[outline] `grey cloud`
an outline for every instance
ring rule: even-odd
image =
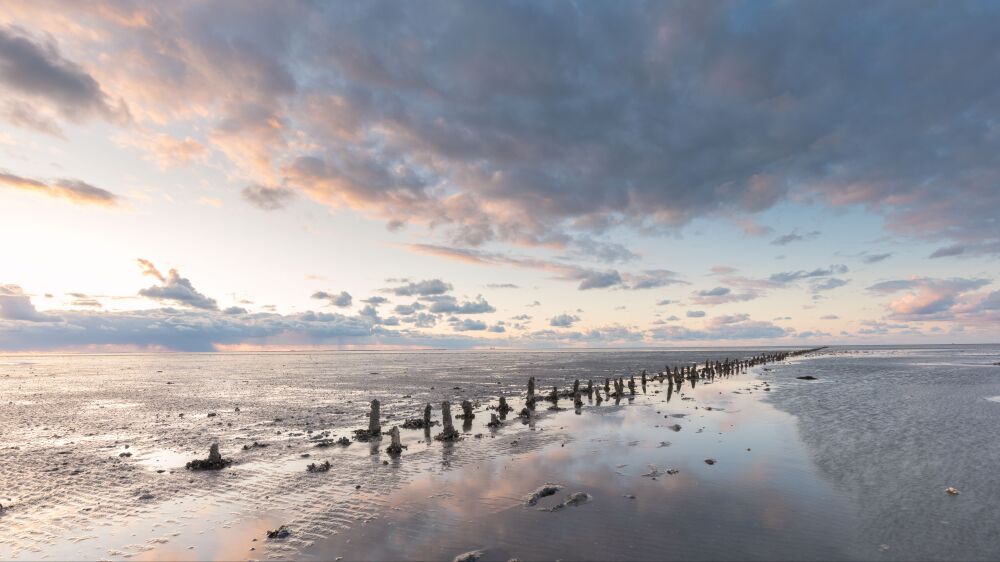
[[[30,322],[54,322],[59,321],[60,317],[43,314],[39,312],[32,303],[29,296],[25,294],[19,285],[0,285],[0,319]]]
[[[497,310],[491,305],[481,296],[477,296],[476,300],[472,301],[459,302],[454,297],[447,295],[437,296],[424,297],[425,301],[430,303],[429,310],[432,313],[459,314],[478,314],[495,312]]]
[[[295,196],[295,192],[289,189],[280,187],[269,187],[262,185],[255,184],[244,187],[241,193],[244,200],[259,209],[268,211],[281,209],[285,208],[288,204]]]
[[[696,295],[705,297],[718,296],[723,296],[731,293],[731,289],[723,287],[717,287],[707,290],[701,290],[696,292]]]
[[[605,288],[615,286],[621,284],[622,280],[620,274],[616,271],[613,270],[604,272],[596,271],[581,272],[580,282],[578,289],[583,290]]]
[[[782,285],[805,279],[809,279],[847,273],[849,269],[844,265],[833,265],[828,268],[819,268],[809,271],[802,271],[804,270],[777,273],[772,275],[768,278],[769,281],[777,284]]]
[[[120,198],[115,194],[82,181],[73,179],[61,179],[51,182],[44,182],[40,180],[23,177],[0,170],[0,187],[5,186],[10,188],[39,193],[50,197],[64,199],[77,204],[92,204],[110,207],[117,206],[120,202]]]
[[[813,292],[820,292],[832,290],[848,284],[848,280],[832,277],[813,284],[811,288]]]
[[[213,310],[218,308],[217,302],[213,299],[205,296],[196,290],[189,279],[181,277],[177,269],[171,269],[165,277],[148,261],[140,259],[138,261],[145,274],[155,277],[162,283],[139,291],[139,295],[155,300],[172,302],[206,310]]]
[[[342,291],[338,294],[334,294],[323,291],[316,291],[310,298],[321,300],[328,300],[331,305],[343,308],[350,307],[353,302],[353,297],[347,291]]]
[[[458,332],[471,331],[483,331],[487,329],[486,323],[477,320],[469,319],[462,319],[462,320],[453,324],[453,329]]]
[[[191,351],[212,351],[225,344],[307,344],[372,343],[373,325],[369,319],[360,316],[350,317],[337,314],[304,313],[300,315],[256,314],[228,314],[216,310],[190,309],[182,310],[166,308],[161,309],[121,312],[60,311],[59,321],[46,323],[34,322],[13,326],[9,320],[0,319],[0,350],[52,350],[106,346],[130,347]]]
[[[821,233],[818,231],[813,231],[801,234],[796,231],[791,233],[777,237],[771,241],[772,245],[784,246],[794,242],[812,240],[818,237]]]
[[[697,310],[690,310],[686,312],[686,316],[689,318],[698,318],[703,317],[707,314],[703,311]]]
[[[555,316],[550,319],[549,325],[555,327],[570,327],[581,319],[577,316],[568,314],[561,314]]]
[[[400,322],[407,323],[412,323],[416,327],[432,327],[436,325],[439,318],[437,315],[421,312],[410,315],[404,315]]]
[[[431,279],[417,282],[409,282],[402,286],[389,289],[393,294],[399,296],[423,296],[442,295],[452,290],[452,285],[439,279]]]
[[[945,247],[943,247],[936,250],[929,256],[930,258],[951,257],[961,255],[966,252],[966,246],[962,244],[958,244]]]
[[[127,109],[112,107],[97,81],[78,65],[64,58],[53,42],[43,44],[33,40],[17,28],[0,26],[0,79],[6,91],[1,96],[13,94],[23,96],[29,100],[40,101],[50,104],[63,116],[75,120],[90,116],[98,116],[118,120],[127,117]],[[19,121],[15,112],[15,124],[28,125],[45,132],[58,133],[58,127],[44,116],[37,116],[26,122],[24,118]],[[21,105],[18,101],[8,102]]]
[[[889,258],[894,254],[891,253],[882,253],[878,254],[865,255],[862,259],[863,263],[870,264],[877,263],[885,260]]]
[[[622,226],[648,232],[670,231],[698,217],[736,216],[762,211],[784,201],[819,200],[835,206],[862,206],[885,215],[888,228],[903,235],[961,245],[969,255],[1000,253],[994,210],[1000,206],[996,177],[1000,140],[993,125],[1000,102],[1000,59],[981,55],[994,52],[1000,7],[984,2],[888,3],[873,7],[833,2],[767,3],[558,3],[488,2],[435,3],[349,2],[262,5],[250,12],[218,3],[195,11],[172,6],[143,10],[151,25],[132,30],[83,2],[61,8],[99,28],[88,46],[109,54],[104,70],[117,81],[147,84],[162,114],[182,113],[191,105],[223,111],[218,142],[232,159],[251,157],[321,203],[350,206],[398,225],[405,221],[448,229],[466,245],[496,240],[540,246]],[[68,68],[34,42],[27,57],[6,52],[17,68]],[[95,88],[70,71],[69,90],[94,100]],[[56,26],[40,16],[24,27]]]
[[[500,253],[487,252],[473,249],[451,247],[428,244],[410,244],[409,248],[414,251],[463,262],[484,265],[511,266],[551,272],[556,280],[579,281],[578,290],[617,288],[628,290],[641,290],[688,283],[678,278],[677,272],[663,269],[643,270],[633,273],[620,273],[616,270],[597,270],[561,261],[514,257]]]
[[[425,309],[424,305],[419,302],[414,302],[408,305],[404,304],[396,305],[393,310],[397,314],[403,316],[407,316],[412,315],[419,311]]]

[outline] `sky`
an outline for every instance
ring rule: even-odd
[[[1000,319],[1000,4],[993,2],[634,2],[378,2],[62,2],[10,0],[0,12],[0,352],[205,351],[292,349],[633,347],[997,342]]]

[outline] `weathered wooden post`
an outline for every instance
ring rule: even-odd
[[[443,431],[435,437],[435,439],[444,441],[457,439],[459,437],[459,433],[454,429],[450,407],[450,404],[447,400],[442,403],[442,417]]]
[[[391,440],[391,444],[387,447],[386,452],[393,457],[397,457],[401,455],[402,451],[402,447],[400,439],[400,433],[397,426],[393,426],[389,433]]]
[[[372,399],[371,404],[369,418],[369,430],[368,428],[369,435],[373,437],[381,434],[380,421],[380,402],[376,399]]]

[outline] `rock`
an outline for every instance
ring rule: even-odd
[[[480,550],[471,551],[460,554],[453,558],[453,562],[475,562],[479,560],[485,555],[484,551]]]
[[[266,531],[266,537],[269,539],[283,539],[288,537],[291,533],[290,529],[286,525],[282,525],[278,528],[273,530]]]
[[[704,462],[709,465],[713,465],[716,464],[716,460],[709,458],[711,459],[706,459]]]
[[[953,487],[949,487],[945,489],[945,491],[948,495],[955,496],[959,495],[960,491],[957,489]]]
[[[213,443],[210,447],[210,451],[207,459],[201,459],[190,461],[186,464],[186,468],[190,470],[219,470],[232,464],[232,460],[223,458],[219,451],[219,444]]]
[[[818,380],[817,378],[811,375],[806,375],[804,376],[803,376],[795,377],[800,380]]]
[[[554,512],[559,511],[568,507],[575,507],[589,502],[593,497],[584,492],[577,492],[570,495],[565,501],[550,508],[541,510],[543,511]]]
[[[546,483],[541,486],[526,496],[525,497],[525,506],[532,506],[536,505],[539,499],[553,495],[563,488],[561,485],[552,483]]]
[[[331,463],[329,461],[325,461],[319,464],[314,463],[310,463],[307,467],[307,471],[313,473],[318,473],[325,472],[329,471],[331,467]]]
[[[488,424],[487,422],[487,427],[494,428],[499,427],[503,424],[499,418],[496,414],[491,414],[491,420]]]
[[[676,432],[682,431],[681,430],[682,428],[683,427],[678,424],[675,424],[671,426],[668,426],[668,429],[670,429]]]

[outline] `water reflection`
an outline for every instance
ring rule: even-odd
[[[687,416],[705,431],[681,431],[664,440],[668,428],[663,419],[673,384],[668,382],[666,396],[650,394],[630,406],[607,410],[580,408],[547,413],[536,421],[543,428],[562,428],[573,440],[564,444],[451,471],[445,476],[423,475],[393,495],[390,501],[395,510],[378,522],[317,544],[308,554],[316,558],[379,559],[449,559],[462,552],[485,548],[485,560],[528,559],[833,559],[844,558],[842,546],[848,542],[849,509],[815,473],[808,456],[797,441],[791,418],[745,394],[732,394],[748,382],[720,378],[711,385],[692,386],[688,402],[680,402],[668,415]],[[540,501],[538,508],[551,507],[578,491],[592,495],[590,503],[551,513],[523,506],[522,497],[545,481],[563,484],[561,492]],[[442,444],[442,465],[450,468],[454,444]],[[589,540],[583,537],[628,537],[627,541]],[[576,541],[556,539],[571,536],[582,537]],[[706,457],[717,461],[714,465],[705,464]]]

